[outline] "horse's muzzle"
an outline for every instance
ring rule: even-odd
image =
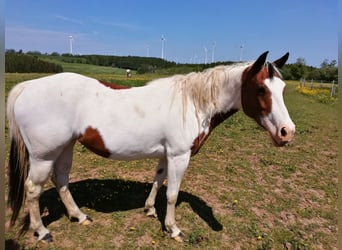
[[[295,128],[292,128],[284,126],[280,128],[275,135],[272,135],[271,133],[271,137],[275,145],[276,146],[280,147],[285,146],[285,145],[293,140],[295,132]]]

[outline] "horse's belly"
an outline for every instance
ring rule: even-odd
[[[165,152],[165,146],[161,143],[157,141],[151,140],[130,140],[124,141],[118,140],[117,143],[108,146],[109,152],[110,153],[108,158],[119,160],[133,160],[147,158],[160,158],[164,156]]]
[[[163,149],[159,150],[149,151],[137,151],[119,152],[115,152],[111,153],[109,157],[110,159],[121,160],[136,160],[148,158],[162,158],[165,154],[165,150]]]

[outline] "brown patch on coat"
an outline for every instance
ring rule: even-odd
[[[273,71],[272,64],[268,68],[264,66],[257,73],[253,73],[252,67],[247,68],[243,73],[242,78],[241,100],[244,113],[248,116],[252,118],[258,123],[260,124],[260,118],[268,115],[271,111],[272,105],[271,92],[265,83],[265,79],[271,78],[277,73]]]
[[[130,88],[130,87],[122,85],[118,85],[116,84],[110,83],[100,80],[98,80],[99,82],[107,87],[109,87],[109,88],[117,90],[122,89],[126,89]]]
[[[110,154],[109,150],[105,147],[104,142],[98,130],[91,127],[87,127],[83,135],[82,133],[78,138],[78,141],[83,145],[93,152],[101,156],[108,158]]]
[[[209,132],[206,134],[203,132],[194,139],[193,144],[191,148],[191,155],[193,156],[198,153],[199,149],[202,147],[209,136],[212,130],[229,117],[238,111],[237,109],[234,109],[224,113],[219,113],[213,116],[210,121],[209,128]]]

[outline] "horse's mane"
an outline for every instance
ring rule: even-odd
[[[229,81],[239,81],[243,69],[247,67],[251,63],[239,63],[235,64],[226,66],[218,66],[204,70],[204,71],[195,73],[191,73],[184,75],[178,75],[174,76],[175,87],[175,91],[181,93],[183,104],[183,117],[185,117],[188,100],[191,100],[195,107],[197,115],[199,112],[207,114],[211,116],[218,112],[218,108],[219,96],[224,84],[229,84]]]

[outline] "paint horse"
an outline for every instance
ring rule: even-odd
[[[264,52],[254,63],[239,64],[228,66],[218,66],[199,73],[192,73],[155,80],[143,87],[127,88],[120,86],[113,86],[88,77],[72,73],[63,73],[23,82],[17,85],[11,90],[7,102],[7,114],[9,122],[11,141],[9,165],[9,187],[8,202],[12,209],[11,224],[13,226],[25,201],[28,209],[31,229],[38,235],[38,239],[47,242],[53,241],[48,229],[43,225],[40,214],[39,198],[43,190],[43,186],[50,176],[66,208],[69,217],[77,219],[80,224],[89,224],[92,220],[78,208],[68,188],[74,145],[77,140],[94,153],[111,159],[128,160],[147,158],[159,158],[151,191],[145,203],[145,210],[149,216],[157,215],[154,206],[157,192],[167,177],[167,209],[165,219],[165,226],[171,237],[179,241],[183,238],[175,220],[175,207],[182,179],[191,156],[196,154],[216,126],[241,109],[268,131],[275,145],[282,146],[294,138],[295,126],[290,117],[283,100],[284,83],[278,69],[284,65],[288,58],[288,53],[274,62],[266,62],[268,52]]]

